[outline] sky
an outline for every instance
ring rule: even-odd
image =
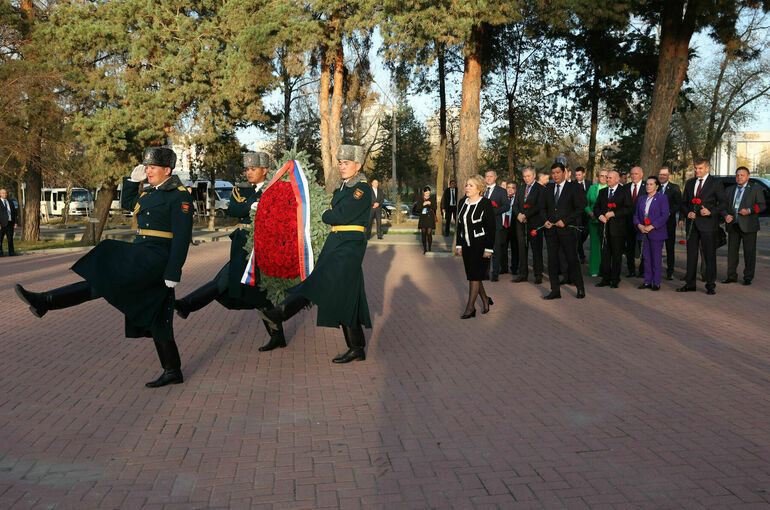
[[[378,53],[383,41],[378,32],[374,34],[372,48],[369,55],[375,82],[373,87],[381,96],[380,102],[384,104],[391,104],[388,95],[393,97],[390,73]],[[423,122],[436,112],[438,108],[438,93],[423,93],[419,91],[411,90],[407,99],[415,112],[416,117]],[[739,131],[770,131],[770,104],[766,101],[763,106],[757,110],[754,120],[744,126],[739,127]],[[238,139],[250,149],[254,149],[254,143],[274,140],[275,135],[252,128],[237,131]],[[719,47],[705,35],[696,33],[690,46],[695,49],[697,55],[713,55],[719,51]],[[448,104],[460,104],[461,90],[462,73],[454,73],[447,76],[447,88]],[[282,101],[279,91],[275,91],[264,100],[267,106],[277,108]],[[600,143],[606,142],[613,134],[600,129],[599,138]],[[482,141],[489,132],[482,123],[481,130]],[[697,60],[693,60],[691,65],[695,64]]]

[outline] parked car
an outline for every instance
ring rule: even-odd
[[[750,184],[755,185],[759,185],[763,190],[765,198],[766,204],[770,206],[770,180],[758,177],[750,177]],[[727,176],[714,176],[724,184],[725,191],[736,184],[735,175],[731,175]],[[770,207],[765,207],[767,208],[759,215],[765,217],[770,217]]]
[[[390,219],[392,214],[397,209],[396,204],[391,201],[387,199],[383,199],[383,208],[387,218]],[[402,218],[408,218],[411,213],[409,206],[405,204],[400,204],[400,214]]]

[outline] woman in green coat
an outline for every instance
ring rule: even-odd
[[[601,259],[601,232],[598,219],[594,217],[593,209],[598,196],[599,190],[607,186],[607,177],[608,171],[605,169],[600,169],[597,180],[589,189],[587,193],[587,201],[588,205],[585,209],[589,219],[590,252],[589,259],[589,274],[595,277],[599,275]]]
[[[364,175],[360,173],[364,159],[364,152],[361,146],[341,145],[338,150],[337,157],[343,182],[334,192],[328,209],[321,218],[331,229],[313,270],[303,282],[289,289],[289,296],[275,308],[265,311],[265,317],[277,323],[283,322],[311,303],[318,307],[317,326],[342,328],[348,348],[347,352],[334,358],[333,363],[346,363],[356,360],[365,360],[365,341],[362,325],[371,329],[371,321],[365,292],[362,265],[367,243],[365,232],[372,203],[372,191]]]

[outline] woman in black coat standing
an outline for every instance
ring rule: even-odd
[[[418,227],[421,232],[421,237],[424,253],[432,250],[432,233],[435,229],[436,223],[436,209],[437,209],[435,197],[431,193],[431,189],[428,185],[423,188],[422,199],[414,203],[412,210],[413,214],[419,216]]]
[[[492,299],[487,296],[482,281],[489,278],[489,265],[494,246],[496,225],[493,206],[490,200],[481,195],[487,186],[481,176],[475,175],[468,178],[465,185],[465,197],[458,203],[457,224],[457,251],[462,255],[466,275],[469,282],[469,295],[466,308],[460,319],[467,319],[476,316],[475,304],[476,298],[480,296],[482,303],[482,314],[486,314],[493,303]]]

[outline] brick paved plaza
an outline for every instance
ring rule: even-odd
[[[508,277],[486,286],[495,303],[488,315],[459,321],[468,289],[459,259],[423,257],[418,246],[370,245],[365,261],[366,282],[374,329],[368,333],[368,360],[338,367],[329,360],[345,348],[341,332],[315,327],[315,311],[303,312],[285,326],[289,347],[264,354],[256,351],[268,338],[254,312],[229,311],[216,304],[175,323],[186,384],[151,390],[143,386],[161,371],[150,339],[124,340],[122,315],[101,300],[35,319],[15,296],[11,285],[18,281],[35,291],[77,281],[67,269],[82,253],[44,254],[0,260],[0,509],[175,508],[415,508],[770,508],[770,269],[767,256],[760,255],[754,286],[718,285],[716,295],[674,293],[681,271],[657,293],[637,290],[638,279],[622,282],[619,290],[587,288],[587,300],[574,300],[574,288],[565,288],[561,301],[541,301],[547,287],[512,283]],[[185,294],[214,275],[228,255],[228,242],[192,246],[177,295]],[[724,256],[720,256],[719,278],[724,278]]]

